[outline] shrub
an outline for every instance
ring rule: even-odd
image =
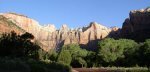
[[[16,58],[12,59],[8,57],[4,57],[6,58],[0,58],[0,72],[14,72],[12,71],[16,72],[14,71],[19,72],[30,72],[31,69],[30,68],[28,64],[26,64],[26,62],[21,60],[21,59]]]
[[[70,64],[72,59],[71,56],[70,52],[68,50],[64,50],[62,51],[61,51],[58,57],[57,61],[63,64],[71,65]]]
[[[13,58],[13,59],[9,57],[4,57],[6,58],[0,58],[0,72],[71,72],[71,70],[70,66],[64,65],[59,63],[47,61],[43,60],[44,61],[40,61],[32,59],[27,59]]]

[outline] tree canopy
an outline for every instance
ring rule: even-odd
[[[13,30],[11,33],[6,33],[2,34],[2,35],[0,39],[0,56],[1,56],[5,57],[3,56],[18,57],[29,57],[33,58],[38,59],[38,51],[40,48],[40,46],[33,42],[31,42],[31,39],[35,38],[34,37],[32,34],[28,33],[26,33],[21,35],[17,35],[17,32],[16,34]]]

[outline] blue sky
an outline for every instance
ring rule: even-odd
[[[150,1],[148,0],[0,0],[0,11],[1,13],[6,12],[13,12],[21,14],[23,14],[38,21],[42,25],[50,24],[54,24],[57,28],[60,28],[62,24],[67,24],[70,28],[74,28],[78,27],[87,26],[89,23],[94,21],[106,26],[110,27],[115,26],[121,27],[123,22],[124,22],[125,18],[127,18],[129,15],[130,10],[145,8],[149,6],[150,6]]]

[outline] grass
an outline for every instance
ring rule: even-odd
[[[116,72],[116,71],[119,72],[150,72],[148,68],[146,67],[126,67],[128,68],[124,67],[101,67],[102,69],[106,69],[107,71]]]
[[[150,72],[147,67],[131,67],[127,68],[123,67],[102,67],[98,68],[74,68],[72,69],[80,72]]]

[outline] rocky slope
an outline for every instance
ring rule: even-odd
[[[129,15],[129,19],[128,17],[123,24],[121,33],[122,37],[127,38],[133,39],[137,41],[143,41],[148,38],[150,38],[150,8],[145,8],[147,9],[135,10],[131,11]]]
[[[11,21],[5,17],[1,15],[0,16],[0,34],[4,33],[5,31],[5,33],[9,32],[14,31],[19,34],[21,34],[25,32],[24,30]]]
[[[38,41],[40,41],[41,44],[45,51],[46,50],[47,50],[55,48],[59,49],[62,45],[70,44],[75,43],[81,45],[81,47],[94,50],[96,49],[97,41],[98,41],[104,38],[109,36],[110,37],[117,35],[119,34],[116,34],[119,29],[116,27],[112,28],[108,28],[95,22],[91,22],[89,26],[72,30],[66,25],[62,25],[62,27],[58,30],[57,31],[54,25],[41,26],[37,21],[36,21],[32,19],[27,17],[28,16],[21,15],[14,13],[3,13],[2,15],[4,16],[13,22],[17,24],[16,25],[28,32],[33,34]]]

